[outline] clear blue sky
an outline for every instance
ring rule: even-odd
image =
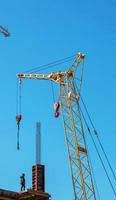
[[[100,137],[115,172],[116,174],[116,124],[115,120],[116,110],[116,0],[87,0],[80,1],[76,0],[51,0],[47,1],[41,0],[14,0],[6,1],[0,0],[0,25],[8,28],[11,33],[11,37],[5,38],[0,33],[0,67],[1,71],[0,80],[0,109],[1,113],[0,118],[0,188],[19,191],[20,190],[19,179],[20,175],[25,172],[27,181],[27,188],[31,188],[31,167],[35,162],[35,127],[36,121],[41,121],[42,127],[42,163],[46,165],[46,191],[50,193],[53,200],[72,200],[73,196],[71,179],[62,121],[61,117],[56,120],[53,116],[53,101],[52,97],[51,86],[49,82],[27,80],[23,81],[22,102],[22,113],[23,117],[21,125],[20,136],[20,140],[21,150],[18,152],[16,148],[16,138],[17,128],[15,119],[16,111],[16,74],[20,72],[72,55],[79,51],[83,52],[86,55],[84,77],[84,81],[82,91],[83,97],[88,107],[95,125],[97,129],[100,133]],[[107,200],[114,200],[115,198],[104,173],[94,148],[91,142],[89,142],[90,154],[101,198]],[[55,95],[58,95],[58,88],[56,87]]]

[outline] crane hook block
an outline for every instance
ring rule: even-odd
[[[54,103],[54,108],[55,112],[58,112],[60,106],[59,102],[55,102],[57,103]]]
[[[55,112],[54,115],[55,118],[58,118],[59,116],[59,112]]]
[[[59,115],[59,111],[58,113],[60,106],[59,102],[55,102],[57,103],[54,103],[54,109],[55,113],[54,111],[54,117],[56,117],[56,119]]]
[[[22,115],[17,115],[16,118],[17,124],[19,124],[22,118]]]

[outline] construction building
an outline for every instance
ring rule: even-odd
[[[30,189],[26,191],[21,192],[17,192],[11,191],[0,189],[0,200],[24,200],[22,199],[27,200],[50,200],[50,195],[47,193],[39,191],[37,191]]]
[[[32,166],[32,189],[29,189],[19,192],[10,191],[6,190],[0,189],[0,200],[24,200],[22,199],[29,200],[50,200],[50,196],[49,194],[45,192],[45,166],[40,164],[35,164],[37,165]]]
[[[24,190],[20,192],[16,192],[2,189],[0,189],[0,200],[34,200],[50,200],[50,196],[49,194],[45,192],[45,166],[41,164],[41,129],[40,131],[41,127],[40,122],[37,122],[36,125],[36,160],[35,165],[32,166],[32,188],[30,189]]]

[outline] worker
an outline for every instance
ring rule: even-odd
[[[21,187],[21,191],[25,191],[25,174],[23,173],[21,177],[20,175],[20,181]]]

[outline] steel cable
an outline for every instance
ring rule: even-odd
[[[97,130],[96,130],[91,118],[87,108],[82,98],[82,96],[80,96],[82,102],[88,117],[92,126],[94,130],[94,132],[98,140],[100,146],[105,157],[109,167],[113,176],[116,182],[116,176],[112,167],[106,153],[101,142],[99,137],[98,134]]]
[[[80,109],[81,113],[86,126],[91,138],[97,153],[100,160],[103,168],[106,174],[106,176],[108,180],[112,190],[116,198],[116,192],[114,187],[109,176],[105,166],[102,158],[97,147],[97,146],[91,133],[91,131],[88,125],[83,113],[81,107]]]
[[[24,73],[34,73],[39,71],[44,70],[51,68],[55,66],[57,66],[64,63],[71,61],[73,59],[75,59],[73,58],[77,55],[75,53],[74,55],[67,57],[63,59],[58,60],[47,64],[42,65],[39,67],[34,68],[23,72]]]

